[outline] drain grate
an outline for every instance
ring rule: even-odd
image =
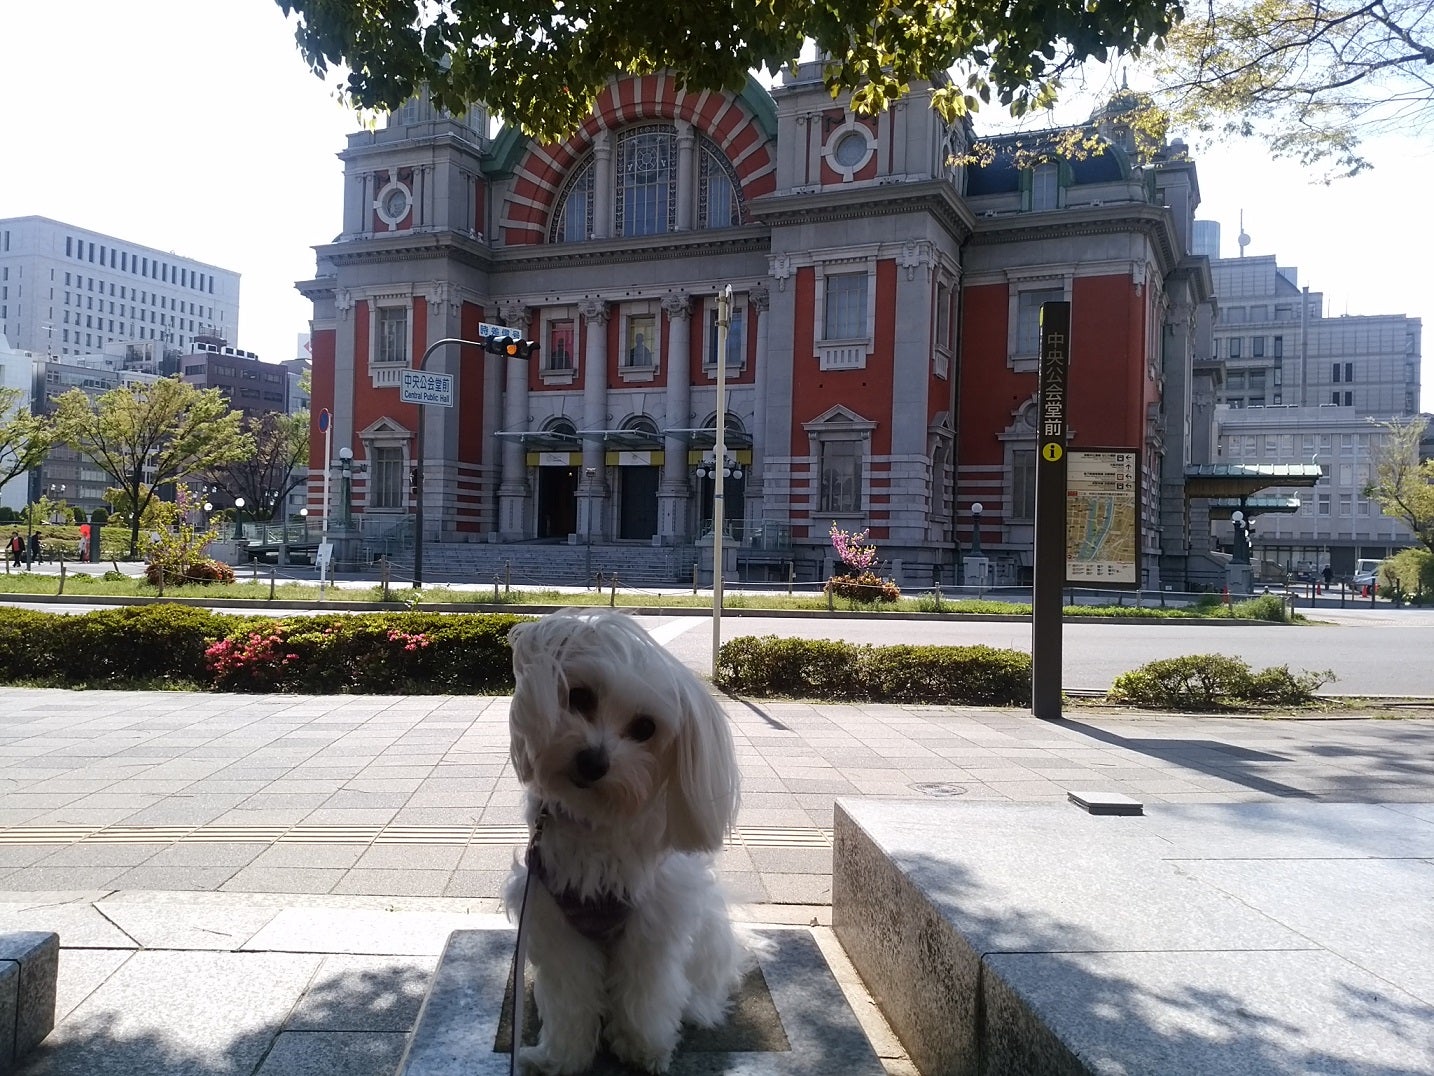
[[[967,787],[950,782],[926,782],[914,784],[910,787],[924,795],[935,798],[953,798],[967,793]]]

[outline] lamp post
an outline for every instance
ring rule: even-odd
[[[299,512],[302,521],[304,533],[304,544],[307,545],[308,539],[308,524],[309,508],[306,506],[301,508]]]
[[[726,460],[725,437],[726,417],[725,404],[727,353],[733,288],[728,283],[716,295],[717,368],[716,373],[716,414],[713,459],[717,462]],[[723,602],[723,535],[725,502],[723,468],[715,465],[713,476],[713,600],[712,667],[714,676],[717,670],[721,638],[721,617]]]
[[[1234,529],[1233,546],[1233,563],[1248,565],[1251,561],[1249,533],[1253,526],[1253,521],[1247,519],[1244,513],[1238,509],[1231,513],[1231,521]]]
[[[242,510],[246,502],[242,496],[239,496],[234,499],[234,506],[236,510],[236,521],[234,537],[236,543],[242,543],[243,539],[242,522]]]
[[[981,534],[981,517],[984,510],[983,503],[974,501],[970,509],[973,520],[972,527],[971,555],[976,556],[982,555]]]
[[[345,446],[339,449],[338,466],[340,470],[342,511],[341,519],[344,530],[348,531],[352,526],[352,508],[351,504],[352,482],[352,476],[355,470],[361,469],[363,465],[354,463],[352,448]]]
[[[978,589],[978,598],[983,596],[988,576],[988,562],[983,552],[981,542],[981,521],[984,505],[980,502],[973,502],[970,508],[972,519],[972,538],[970,555],[966,558],[968,577],[965,582],[969,586],[971,581],[968,575],[974,572]]]
[[[206,532],[209,528],[210,520],[213,509],[213,505],[211,501],[205,500],[202,505],[203,515],[203,527]]]

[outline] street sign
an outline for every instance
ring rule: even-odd
[[[523,336],[522,330],[480,322],[478,327],[480,340],[485,340],[491,337],[503,339],[508,338],[521,340]]]
[[[400,372],[400,398],[402,402],[450,407],[454,406],[454,375],[428,372],[410,369],[405,369]]]

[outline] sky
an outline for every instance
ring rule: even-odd
[[[0,5],[0,37],[6,44],[0,82],[6,117],[0,127],[0,217],[37,214],[240,272],[239,330],[233,344],[273,362],[295,357],[312,310],[292,285],[314,274],[313,246],[331,241],[341,228],[342,168],[336,155],[365,120],[339,104],[331,87],[307,71],[294,43],[292,27],[273,0],[10,0]],[[1235,256],[1242,212],[1250,255],[1275,255],[1282,266],[1297,267],[1300,283],[1325,294],[1327,315],[1408,314],[1434,327],[1434,280],[1425,268],[1434,242],[1434,218],[1427,192],[1434,139],[1391,138],[1369,145],[1375,169],[1325,187],[1295,164],[1273,161],[1257,143],[1231,144],[1196,154],[1202,202],[1197,216],[1222,224],[1223,256]],[[1424,375],[1422,410],[1434,410],[1433,368]]]

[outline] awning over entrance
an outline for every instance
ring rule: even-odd
[[[577,435],[583,439],[602,441],[609,451],[648,451],[661,450],[664,444],[661,435],[652,430],[626,428],[622,429],[583,429],[577,431]]]
[[[1282,497],[1266,496],[1268,497],[1248,497],[1244,501],[1229,499],[1211,500],[1207,506],[1211,519],[1220,520],[1230,519],[1233,511],[1240,511],[1249,517],[1272,514],[1294,514],[1300,510],[1300,499],[1294,496]]]
[[[680,437],[687,441],[691,448],[699,450],[710,451],[715,447],[716,429],[708,426],[707,428],[670,428],[663,431],[664,436]],[[752,445],[751,435],[745,431],[729,427],[724,436],[724,446],[729,451],[740,449],[750,449]]]
[[[559,431],[501,431],[495,431],[494,436],[506,439],[517,439],[528,451],[547,452],[563,452],[580,450],[582,444],[577,436]]]
[[[1271,487],[1296,487],[1307,488],[1315,486],[1323,473],[1317,464],[1201,464],[1185,468],[1185,494],[1187,498],[1199,498],[1247,500],[1261,490]]]

